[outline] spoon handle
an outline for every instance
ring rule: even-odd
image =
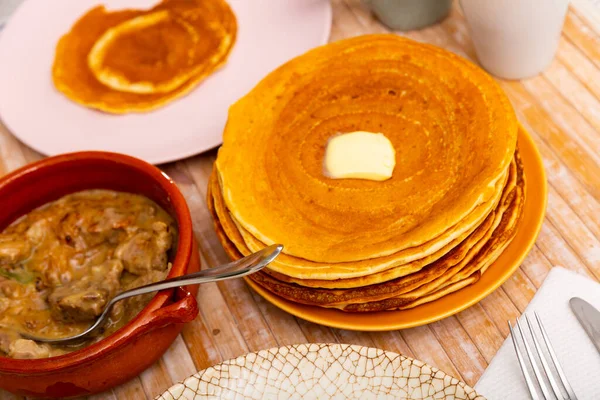
[[[78,341],[98,331],[103,325],[110,311],[115,303],[126,298],[157,291],[181,286],[211,282],[240,277],[253,273],[263,268],[276,258],[283,249],[283,245],[271,245],[257,252],[236,261],[217,267],[178,277],[136,288],[120,293],[111,300],[102,313],[90,327],[83,332],[73,336],[64,338],[51,338],[37,337],[24,332],[20,335],[25,338],[45,343],[65,343]]]
[[[113,304],[123,299],[135,296],[166,289],[188,285],[205,283],[246,276],[258,271],[270,263],[280,253],[283,248],[281,245],[272,245],[248,256],[230,263],[217,267],[182,276],[169,279],[159,282],[150,284],[122,292],[113,298],[111,302]]]

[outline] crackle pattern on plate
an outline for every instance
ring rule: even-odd
[[[199,372],[173,387],[156,399],[162,400],[211,398],[228,399],[253,399],[272,398],[301,399],[305,398],[336,399],[445,399],[486,400],[466,384],[420,361],[378,349],[351,345],[329,344],[302,344],[259,351],[227,361]]]

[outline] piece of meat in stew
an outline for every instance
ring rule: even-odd
[[[82,348],[114,332],[136,315],[153,296],[144,296],[119,302],[113,309],[103,332],[85,343],[69,346],[59,346],[37,343],[22,337],[21,332],[49,338],[74,335],[86,329],[102,312],[110,300],[122,291],[165,279],[170,268],[169,259],[177,242],[177,230],[174,220],[154,202],[143,196],[104,190],[89,190],[69,195],[41,207],[14,222],[0,234],[0,355],[15,358],[42,358],[56,356]]]

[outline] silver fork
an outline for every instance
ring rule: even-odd
[[[557,373],[558,378],[568,395],[566,398],[560,388],[554,373],[551,369],[530,321],[529,317],[525,315],[527,326],[535,348],[535,352],[533,352],[524,333],[518,318],[516,326],[517,330],[515,331],[509,320],[508,323],[512,339],[520,366],[527,385],[533,400],[549,400],[553,399],[578,400],[557,358],[546,331],[538,314],[534,312],[538,328],[549,355],[550,360]],[[539,387],[542,393],[542,397],[539,396],[537,388],[532,379],[525,361],[518,344],[517,336],[514,332],[518,332],[525,349],[526,354]],[[545,376],[550,384],[550,387],[554,396],[551,395],[548,387],[540,369],[543,369]]]

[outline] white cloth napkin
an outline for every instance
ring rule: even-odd
[[[574,390],[580,400],[600,399],[600,355],[570,309],[569,302],[570,297],[580,297],[600,309],[600,284],[574,272],[561,267],[555,267],[550,272],[526,310],[530,318],[534,316],[533,311],[537,312],[540,316],[566,375]],[[505,341],[476,385],[475,389],[489,400],[510,400],[530,399],[529,393],[521,372],[510,335]],[[522,327],[526,328],[524,317],[520,317]]]

